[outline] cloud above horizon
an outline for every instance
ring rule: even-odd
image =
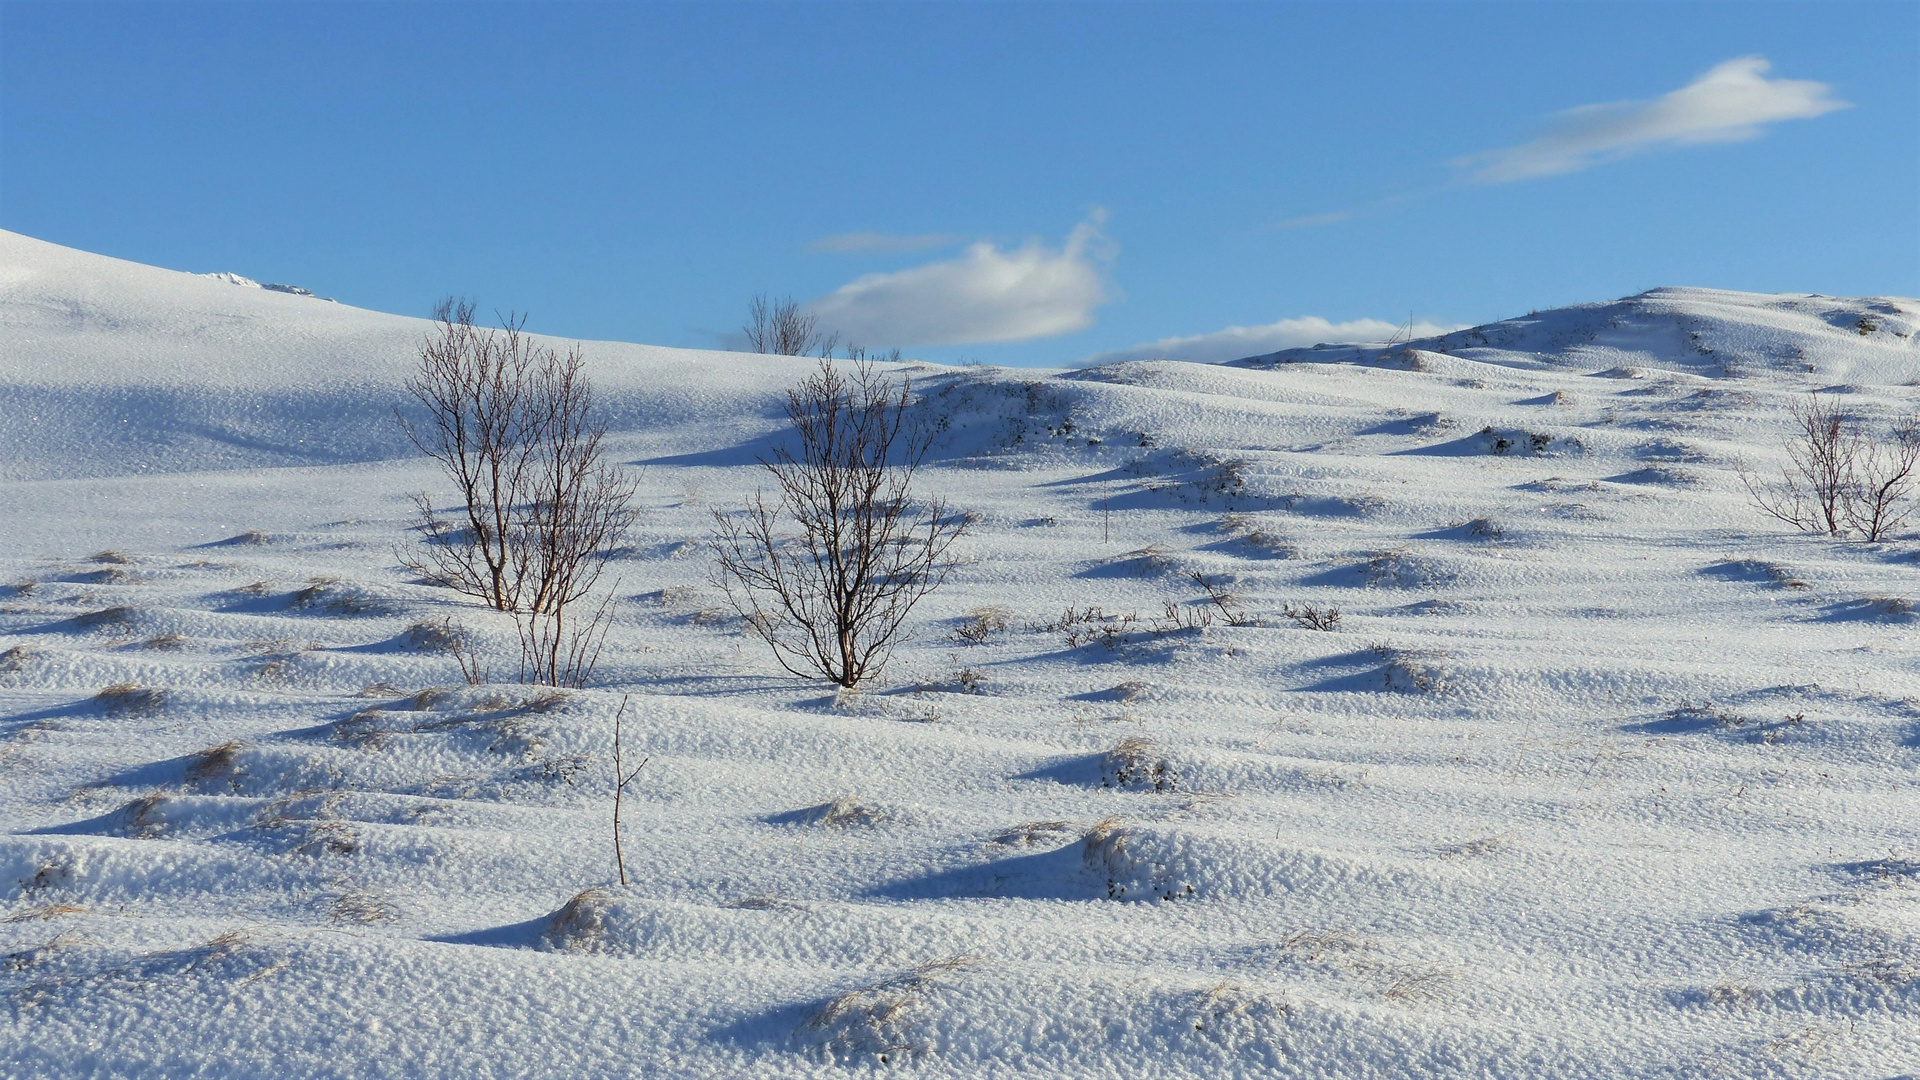
[[[950,245],[964,238],[958,234],[940,233],[904,235],[869,232],[850,232],[821,238],[808,245],[807,252],[844,254],[853,253],[903,253]]]
[[[1010,251],[988,242],[973,243],[958,257],[900,271],[865,275],[808,304],[823,326],[848,341],[876,347],[915,347],[1024,341],[1074,332],[1092,324],[1094,310],[1113,296],[1102,269],[1115,250],[1101,230],[1106,214],[1096,209],[1056,250],[1034,241]]]
[[[1470,172],[1468,179],[1481,184],[1509,183],[1572,173],[1657,148],[1746,141],[1761,137],[1766,125],[1787,120],[1815,118],[1851,105],[1834,97],[1830,85],[1814,81],[1766,78],[1771,63],[1760,56],[1745,56],[1717,64],[1690,84],[1649,101],[1628,101],[1581,106],[1559,113],[1539,136],[1520,145],[1468,155],[1451,163]]]
[[[1364,318],[1336,323],[1322,317],[1308,316],[1254,326],[1234,326],[1206,334],[1167,338],[1089,357],[1081,362],[1086,365],[1145,359],[1171,359],[1204,362],[1220,362],[1324,343],[1384,342],[1407,331],[1407,324],[1378,319]],[[1415,339],[1439,335],[1462,327],[1458,324],[1440,324],[1423,321],[1413,323],[1412,334]]]

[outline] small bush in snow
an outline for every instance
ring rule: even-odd
[[[1317,607],[1307,604],[1294,604],[1290,602],[1282,605],[1281,613],[1300,627],[1314,630],[1330,632],[1337,629],[1341,620],[1341,614],[1336,607]]]
[[[822,359],[817,371],[789,392],[785,409],[799,448],[780,446],[761,464],[780,492],[775,503],[756,493],[742,518],[715,511],[717,564],[714,580],[752,633],[767,643],[781,667],[802,678],[824,677],[850,689],[878,672],[906,632],[906,619],[920,600],[946,582],[958,564],[948,553],[968,525],[940,500],[922,501],[913,494],[912,479],[931,446],[931,431],[907,424],[912,387],[903,381],[897,388],[873,365],[857,362],[848,374]]]
[[[1806,532],[1838,538],[1856,533],[1869,542],[1880,542],[1907,523],[1914,510],[1913,494],[1920,485],[1920,429],[1910,425],[1895,429],[1889,438],[1875,440],[1814,393],[1791,407],[1792,432],[1784,442],[1788,458],[1777,483],[1766,484],[1741,463],[1740,476],[1753,504],[1766,514]]]

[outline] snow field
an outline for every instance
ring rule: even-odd
[[[151,427],[124,443],[7,435],[12,549],[0,555],[0,835],[1,1072],[25,1075],[825,1076],[879,1070],[962,1076],[1891,1076],[1920,1069],[1920,861],[1914,832],[1920,709],[1909,599],[1920,599],[1911,542],[1868,546],[1785,535],[1748,507],[1733,462],[1775,463],[1786,402],[1846,378],[1848,407],[1888,418],[1912,409],[1914,303],[1665,291],[1382,351],[1304,350],[1235,367],[1143,362],[1068,374],[908,367],[942,436],[923,484],[976,516],[959,578],[920,608],[916,635],[873,690],[843,696],[787,678],[741,634],[707,580],[711,512],[740,504],[800,362],[611,347],[590,357],[622,416],[615,451],[643,473],[644,522],[618,563],[620,616],[595,688],[561,695],[506,682],[467,687],[445,645],[449,619],[510,675],[511,626],[397,568],[412,491],[438,488],[433,472],[364,431],[310,436],[390,406],[398,378],[356,391],[346,363],[315,392],[365,399],[355,412],[267,411],[259,423],[330,447],[316,459],[246,444],[215,402],[201,431]],[[224,371],[141,367],[142,347],[270,352],[301,327],[320,351],[336,318],[402,350],[419,324],[205,279],[185,280],[8,239],[39,294],[0,274],[0,319],[40,320],[62,281],[87,280],[88,314],[33,340],[68,366],[35,368],[12,336],[0,371],[66,395],[75,431],[99,419],[73,367],[95,347],[182,396]],[[631,885],[612,883],[612,717],[626,700],[624,739],[650,758],[623,807]],[[216,314],[264,303],[228,340]],[[1284,614],[1304,607],[1341,616],[1324,631]],[[1232,626],[1193,572],[1243,614]]]

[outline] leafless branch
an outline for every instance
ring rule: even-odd
[[[777,502],[757,492],[741,515],[715,513],[717,564],[714,580],[753,633],[767,643],[784,669],[803,677],[824,677],[849,688],[877,672],[904,635],[906,619],[919,600],[945,582],[956,565],[947,555],[967,524],[938,499],[921,502],[912,495],[911,482],[930,445],[930,433],[906,426],[910,387],[903,381],[896,390],[873,365],[857,361],[847,375],[823,359],[816,372],[789,393],[787,414],[798,442],[797,452],[782,445],[762,465],[778,489]]]

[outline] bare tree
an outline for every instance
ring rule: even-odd
[[[461,507],[457,519],[444,516],[425,493],[414,496],[425,543],[406,558],[407,565],[428,578],[507,611],[519,605],[518,584],[510,570],[515,498],[525,491],[533,467],[533,410],[528,407],[530,371],[537,357],[521,333],[522,320],[506,319],[500,331],[474,327],[472,302],[447,299],[436,308],[437,330],[419,347],[420,370],[405,386],[427,412],[428,424],[417,425],[403,413],[398,414],[405,433],[420,450],[439,462],[454,484]]]
[[[420,347],[421,369],[407,386],[431,419],[425,426],[400,418],[413,443],[440,463],[457,489],[461,507],[452,517],[442,513],[425,494],[415,497],[424,543],[401,556],[408,566],[427,577],[515,615],[522,647],[521,680],[578,687],[597,661],[613,607],[607,598],[585,620],[569,619],[570,609],[596,589],[610,556],[635,521],[631,501],[637,485],[606,460],[602,447],[607,425],[598,418],[578,347],[559,353],[522,333],[524,320],[508,316],[497,331],[473,326],[471,303],[448,301],[437,310],[439,329]]]
[[[1807,532],[1840,537],[1848,527],[1843,508],[1854,474],[1858,443],[1845,429],[1841,415],[1821,400],[1817,392],[1790,407],[1794,430],[1784,444],[1790,462],[1783,468],[1779,485],[1770,487],[1757,480],[1743,465],[1739,473],[1754,503],[1767,514]]]
[[[1876,441],[1822,401],[1817,392],[1791,408],[1794,430],[1785,443],[1789,459],[1777,485],[1763,485],[1742,465],[1741,478],[1759,509],[1804,531],[1838,537],[1857,532],[1868,542],[1879,542],[1906,523],[1913,512],[1912,496],[1920,485],[1920,431],[1911,425],[1894,429],[1889,439]]]
[[[823,358],[831,355],[839,340],[837,334],[824,334],[818,330],[817,316],[804,310],[790,297],[771,302],[764,294],[758,294],[750,300],[748,321],[741,327],[753,352],[765,354],[800,356],[816,354]]]
[[[1920,478],[1916,473],[1920,466],[1920,430],[1907,426],[1894,431],[1890,441],[1868,443],[1854,454],[1855,478],[1842,502],[1843,515],[1850,526],[1861,533],[1867,542],[1879,542],[1906,523],[1914,509],[1910,499]]]
[[[855,363],[848,375],[823,359],[817,371],[789,392],[786,410],[799,449],[782,446],[760,462],[780,491],[776,502],[758,491],[740,516],[715,511],[717,562],[714,580],[753,633],[767,643],[784,669],[803,678],[824,677],[848,688],[877,673],[904,634],[906,619],[917,602],[946,581],[956,565],[947,552],[967,527],[941,500],[915,500],[910,485],[930,446],[931,432],[907,424],[910,384],[894,385],[870,363]]]

